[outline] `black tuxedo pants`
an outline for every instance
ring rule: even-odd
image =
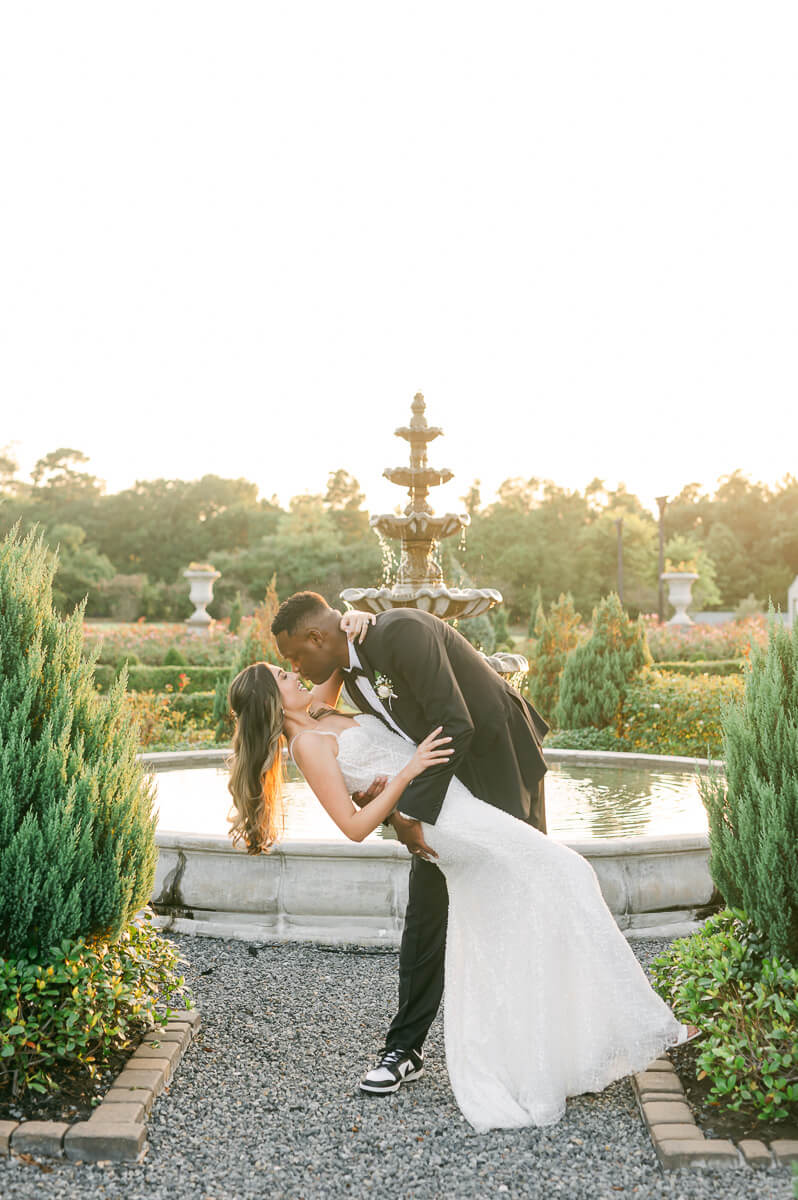
[[[446,934],[448,918],[448,892],[444,875],[434,863],[414,856],[411,865],[407,906],[399,960],[399,1008],[386,1036],[386,1049],[420,1049],[440,1006],[443,995]],[[540,779],[538,786],[540,799],[538,811],[545,814],[545,779]]]
[[[414,855],[411,863],[408,897],[399,961],[399,1008],[386,1036],[386,1049],[420,1049],[440,1006],[443,994],[445,949],[448,912],[448,893],[444,875],[435,864]]]

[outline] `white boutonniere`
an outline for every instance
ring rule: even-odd
[[[375,690],[380,700],[387,703],[390,710],[392,700],[398,698],[394,689],[394,685],[391,679],[381,673],[375,674]]]

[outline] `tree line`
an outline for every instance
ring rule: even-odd
[[[377,586],[392,566],[371,529],[358,481],[342,468],[330,473],[324,492],[295,496],[286,507],[259,496],[255,482],[209,475],[194,481],[171,479],[142,480],[122,492],[106,494],[102,481],[87,470],[88,458],[77,449],[61,447],[39,459],[28,482],[21,479],[12,454],[0,451],[0,536],[19,521],[23,531],[37,524],[51,548],[60,547],[54,598],[64,612],[88,594],[88,616],[181,621],[191,610],[182,573],[191,561],[211,561],[221,573],[210,612],[227,616],[239,592],[246,610],[261,599],[273,575],[280,598],[309,586],[334,603],[345,586]],[[483,504],[477,480],[462,501],[472,520],[464,546],[448,541],[439,548],[447,578],[500,589],[511,621],[527,621],[540,600],[548,604],[565,591],[586,619],[602,596],[617,589],[617,520],[622,519],[624,603],[632,614],[657,611],[658,522],[637,497],[622,486],[612,491],[596,478],[580,490],[567,490],[548,480],[515,478],[503,482],[493,503]],[[787,588],[798,573],[798,479],[789,475],[775,487],[757,483],[738,470],[718,481],[713,491],[691,482],[669,500],[664,519],[666,557],[673,567],[693,566],[701,573],[695,596],[698,608],[735,609],[741,604],[766,606],[769,597],[784,608]]]

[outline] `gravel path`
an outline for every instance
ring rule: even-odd
[[[599,1095],[571,1100],[565,1117],[556,1127],[476,1135],[460,1116],[448,1086],[439,1018],[428,1041],[428,1074],[393,1097],[368,1098],[356,1090],[357,1079],[378,1051],[396,999],[397,955],[391,952],[337,951],[298,945],[259,946],[179,936],[188,978],[203,1016],[203,1031],[187,1054],[167,1094],[157,1100],[149,1127],[150,1151],[142,1165],[104,1167],[54,1162],[48,1174],[17,1160],[0,1160],[0,1195],[5,1200],[184,1200],[243,1200],[285,1197],[292,1200],[374,1195],[455,1200],[500,1196],[607,1200],[626,1195],[649,1199],[790,1200],[794,1192],[788,1170],[756,1174],[749,1171],[661,1172],[634,1103],[631,1084],[622,1080]],[[662,944],[648,941],[634,947],[644,966]]]

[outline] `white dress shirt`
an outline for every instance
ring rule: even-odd
[[[366,673],[354,677],[354,685],[358,687],[370,708],[375,712],[382,713],[393,730],[406,740],[413,741],[397,724],[378,696]],[[350,668],[356,668],[362,672],[363,669],[355,648],[354,640],[348,641],[350,664]]]
[[[363,673],[355,677],[354,683],[359,689],[369,705],[372,709],[381,711],[392,728],[404,739],[412,742],[411,738],[398,726],[376,693],[367,675]],[[362,671],[362,666],[356,651],[353,639],[348,642],[349,648],[350,668],[356,668]],[[398,811],[400,816],[407,820],[416,820],[399,810]]]

